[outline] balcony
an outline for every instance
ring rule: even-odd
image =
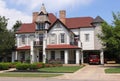
[[[34,41],[34,46],[43,46],[43,41]]]
[[[70,42],[70,45],[73,45],[78,46],[78,42]]]

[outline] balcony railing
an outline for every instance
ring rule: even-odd
[[[78,46],[78,42],[70,42],[70,45],[74,45]]]
[[[34,41],[34,46],[43,46],[43,41]]]

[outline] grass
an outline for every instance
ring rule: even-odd
[[[35,73],[13,73],[15,72],[11,73],[7,72],[8,73],[0,73],[0,77],[53,77],[63,75],[61,74],[47,74]]]
[[[79,69],[80,69],[85,66],[64,66],[62,67],[56,67],[42,68],[37,71],[49,73],[72,73],[78,70]]]
[[[110,69],[105,69],[105,73],[120,73],[120,68],[108,68]]]

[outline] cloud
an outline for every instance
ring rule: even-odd
[[[22,12],[15,9],[11,9],[7,8],[6,3],[2,0],[0,0],[0,5],[1,3],[0,8],[0,16],[4,16],[9,19],[8,22],[8,27],[6,28],[11,29],[14,24],[15,24],[16,20],[20,20],[25,23],[26,23],[30,22],[31,18],[31,16],[27,15],[27,14]]]
[[[91,4],[94,0],[0,0],[0,15],[3,16],[4,16],[10,19],[9,21],[8,28],[10,29],[12,27],[16,20],[20,20],[24,23],[26,23],[31,22],[32,18],[31,15],[28,14],[32,14],[32,12],[37,10],[38,12],[38,8],[40,11],[40,7],[42,3],[44,3],[46,8],[48,12],[58,12],[58,11],[63,9],[68,10],[72,9],[73,10],[78,9],[75,7],[80,7],[82,6]],[[13,5],[12,6],[10,9],[9,4]],[[20,8],[22,9],[17,9]]]
[[[17,5],[26,5],[27,8],[31,10],[33,10],[39,7],[40,7],[41,4],[44,3],[47,9],[51,11],[52,9],[52,11],[56,10],[65,9],[69,9],[71,7],[75,7],[76,5],[80,6],[87,5],[94,1],[95,0],[8,0]]]

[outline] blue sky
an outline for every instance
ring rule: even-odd
[[[12,27],[16,20],[20,20],[24,23],[31,23],[32,19],[32,12],[37,11],[39,11],[42,3],[44,3],[46,8],[49,13],[53,13],[58,15],[57,16],[59,15],[59,10],[66,10],[67,14],[66,16],[69,17],[77,17],[90,16],[94,18],[99,15],[100,16],[106,21],[109,23],[112,23],[113,18],[112,17],[112,12],[118,13],[116,12],[120,11],[120,0],[0,0],[0,15],[2,16],[6,16],[6,18],[9,18],[8,27],[10,29]]]

